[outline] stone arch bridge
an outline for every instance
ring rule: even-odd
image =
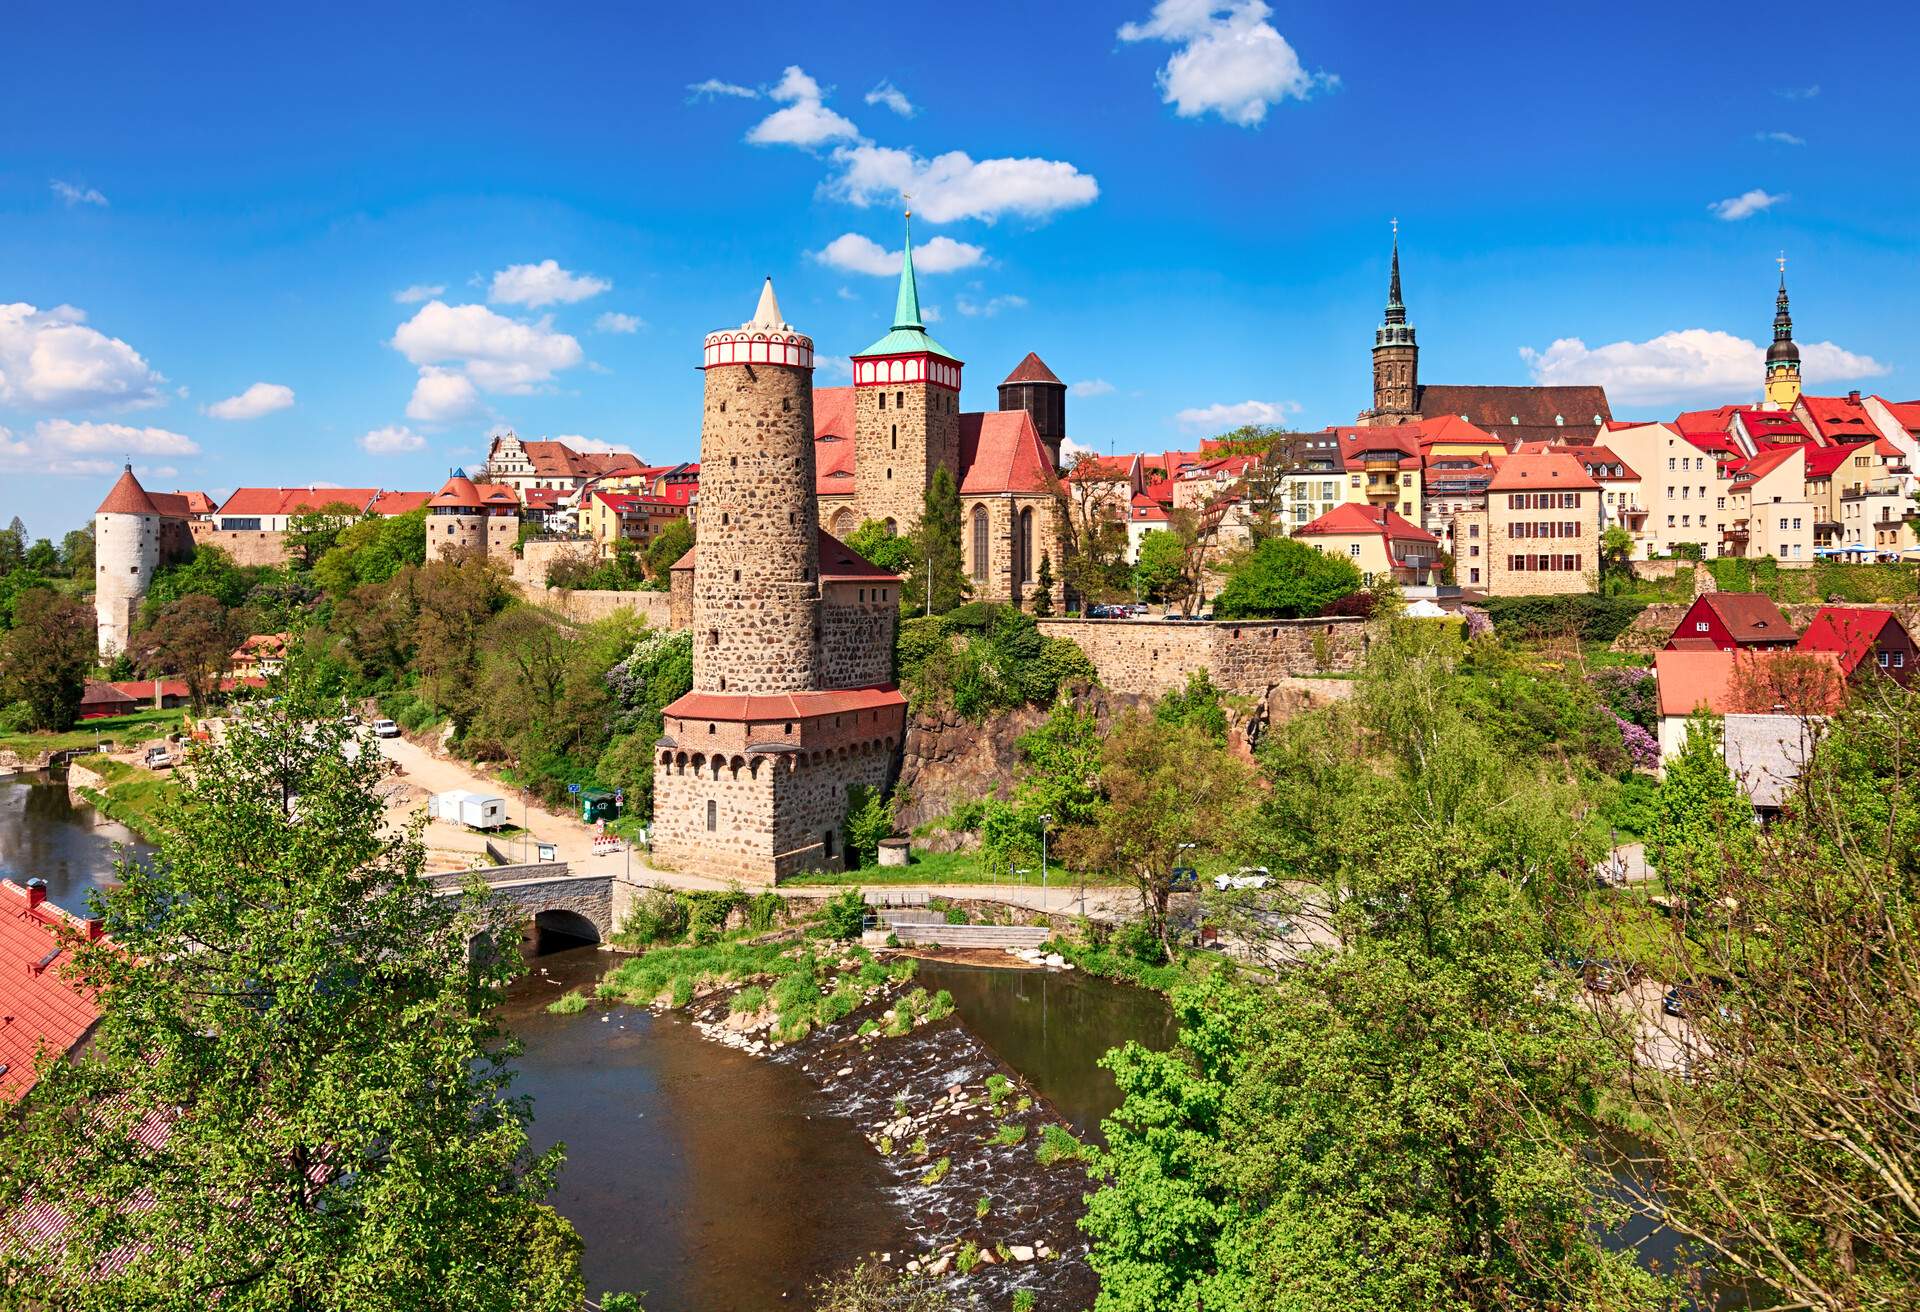
[[[605,943],[615,928],[615,875],[574,872],[565,861],[541,863],[487,867],[476,871],[451,871],[428,876],[429,882],[441,895],[454,895],[476,873],[486,884],[495,903],[516,911],[521,922],[532,921],[538,928],[595,943]]]

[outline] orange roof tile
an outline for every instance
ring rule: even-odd
[[[1832,664],[1836,672],[1842,672],[1838,654],[1821,651],[1801,653],[1784,650],[1726,652],[1722,651],[1676,650],[1656,653],[1655,666],[1660,715],[1664,716],[1685,716],[1703,708],[1714,714],[1737,713],[1744,709],[1739,703],[1735,672],[1790,654]],[[1837,710],[1845,691],[1837,685],[1832,691],[1835,701],[1826,710]]]
[[[96,514],[158,514],[158,509],[127,465],[97,510]]]
[[[415,492],[383,491],[376,496],[368,508],[368,514],[380,517],[397,517],[427,505],[433,494],[425,491]]]
[[[42,1050],[66,1054],[86,1035],[100,1015],[92,995],[64,975],[71,956],[62,935],[69,931],[94,940],[99,937],[99,921],[81,919],[45,901],[45,886],[37,879],[24,886],[9,879],[0,881],[0,1078],[0,1103],[19,1099],[37,1082],[35,1060]]]
[[[1293,532],[1292,536],[1378,535],[1389,541],[1408,541],[1427,544],[1437,544],[1439,539],[1392,511],[1379,507],[1348,502],[1340,505]]]
[[[1552,490],[1596,490],[1598,485],[1572,456],[1556,454],[1528,454],[1494,457],[1495,469],[1489,484],[1489,492],[1547,491]]]
[[[294,515],[314,512],[335,504],[344,504],[361,511],[380,493],[378,488],[298,487],[296,488],[249,487],[236,489],[219,508],[221,515]]]
[[[791,720],[906,705],[906,699],[897,689],[884,686],[864,689],[766,694],[740,694],[691,691],[663,709],[666,717],[736,722]]]
[[[959,459],[962,476],[959,491],[963,496],[1045,491],[1052,472],[1027,410],[963,413],[959,417]]]
[[[824,580],[898,581],[898,577],[870,562],[825,530],[820,530],[818,539],[820,577]]]

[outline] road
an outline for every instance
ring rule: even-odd
[[[465,763],[436,756],[405,738],[375,739],[382,753],[400,768],[404,780],[432,794],[458,789],[508,797],[510,819],[531,831],[526,850],[531,854],[534,841],[554,844],[556,857],[578,870],[598,874],[619,874],[637,883],[691,890],[726,889],[735,881],[694,874],[655,870],[640,851],[596,854],[593,848],[594,829],[571,816],[523,803],[518,793],[472,770]],[[1081,903],[1077,886],[1032,887],[983,884],[946,884],[900,885],[888,883],[884,890],[890,894],[919,893],[940,897],[990,900],[1029,909],[1064,914],[1077,914]],[[1132,890],[1108,887],[1086,890],[1086,913],[1099,919],[1117,918],[1132,907]],[[468,830],[436,820],[427,831],[430,846],[481,850]],[[776,890],[785,896],[820,897],[834,890],[819,886],[785,887]],[[523,841],[517,836],[499,843],[515,855]]]

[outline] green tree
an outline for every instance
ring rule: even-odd
[[[915,549],[913,540],[892,533],[883,520],[864,520],[847,538],[845,544],[864,559],[885,570],[905,578],[914,567]]]
[[[1049,553],[1042,551],[1036,577],[1036,585],[1030,596],[1029,610],[1036,617],[1052,616],[1053,611],[1053,594],[1055,582]]]
[[[334,501],[313,510],[289,517],[286,544],[290,559],[298,568],[311,570],[321,557],[334,548],[343,531],[361,517],[359,509],[344,502]]]
[[[387,582],[408,566],[423,566],[426,559],[426,506],[399,516],[366,518],[340,529],[333,548],[320,557],[313,571],[316,580],[329,595],[341,596],[359,584]]]
[[[1634,544],[1633,536],[1620,525],[1609,525],[1601,535],[1599,558],[1600,573],[1604,591],[1612,593],[1630,590],[1632,585],[1631,560]]]
[[[91,579],[95,569],[95,547],[93,527],[90,523],[81,529],[73,530],[64,535],[60,550],[61,566],[66,576],[78,579]]]
[[[168,605],[135,639],[135,660],[144,675],[151,678],[175,675],[187,684],[191,713],[196,717],[203,715],[209,696],[219,688],[219,679],[230,669],[232,653],[245,636],[229,611],[212,597],[191,593]]]
[[[42,538],[34,541],[26,550],[23,557],[23,564],[25,568],[47,574],[51,574],[61,572],[60,555],[50,540]]]
[[[943,614],[960,605],[970,595],[971,585],[962,567],[962,513],[957,487],[951,472],[943,466],[936,470],[924,498],[922,515],[912,534],[913,552],[912,572],[905,589],[907,603],[926,606],[929,614]]]
[[[160,568],[152,580],[143,606],[147,614],[155,614],[183,596],[198,594],[211,597],[230,609],[242,604],[261,571],[238,566],[222,548],[212,545],[199,545],[188,560]]]
[[[0,531],[0,576],[10,573],[22,565],[29,540],[25,524],[16,514],[5,529]]]
[[[1132,576],[1134,591],[1142,600],[1158,604],[1178,602],[1187,594],[1187,571],[1188,547],[1176,533],[1153,529],[1142,536],[1138,557],[1133,567]]]
[[[429,704],[446,714],[458,735],[463,735],[479,710],[481,695],[480,677],[485,634],[493,618],[509,601],[505,572],[497,562],[481,559],[436,562],[421,571],[417,597],[414,667],[422,694]]]
[[[1718,897],[1723,872],[1748,850],[1752,827],[1752,805],[1742,796],[1722,757],[1716,720],[1703,712],[1689,718],[1681,751],[1667,763],[1653,801],[1646,845],[1649,858],[1673,894],[1690,899]]]
[[[14,608],[19,598],[32,591],[52,589],[54,580],[23,566],[0,576],[0,629],[11,628],[15,624]]]
[[[1315,615],[1330,602],[1360,590],[1363,581],[1357,568],[1345,558],[1325,553],[1291,538],[1272,538],[1261,543],[1232,574],[1214,602],[1214,613],[1221,618],[1297,618]]]
[[[662,530],[648,546],[645,556],[645,567],[650,580],[656,588],[664,589],[669,587],[672,567],[695,545],[695,533],[691,519],[683,517],[673,521]]]
[[[31,1100],[0,1122],[0,1214],[31,1197],[69,1218],[56,1247],[27,1240],[0,1247],[0,1286],[27,1304],[88,1310],[160,1306],[396,1312],[463,1310],[575,1312],[583,1295],[577,1234],[545,1203],[561,1154],[529,1150],[530,1103],[510,1094],[512,1044],[489,1016],[519,963],[516,953],[469,953],[472,936],[513,932],[479,896],[442,898],[426,882],[419,834],[386,827],[378,753],[348,751],[347,730],[294,679],[278,705],[256,704],[232,719],[223,741],[208,746],[159,828],[152,861],[121,864],[122,885],[103,896],[109,939],[71,943],[71,971],[101,999],[102,1016],[83,1059],[46,1062]]]
[[[23,702],[29,707],[32,728],[65,732],[76,722],[87,679],[95,657],[96,635],[93,612],[79,602],[44,588],[33,588],[13,598],[14,627],[0,639],[0,704]]]
[[[1207,671],[1203,669],[1190,673],[1185,687],[1164,693],[1154,705],[1154,717],[1157,722],[1170,725],[1191,724],[1201,729],[1214,740],[1224,743],[1227,735],[1227,718],[1220,691],[1213,683]]]
[[[847,812],[843,828],[844,848],[850,858],[849,865],[856,867],[867,867],[877,864],[880,841],[892,834],[894,825],[892,812],[883,789],[854,784],[848,791]]]

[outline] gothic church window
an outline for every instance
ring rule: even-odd
[[[985,507],[975,506],[972,516],[972,578],[983,581],[987,578],[988,562],[988,516]]]

